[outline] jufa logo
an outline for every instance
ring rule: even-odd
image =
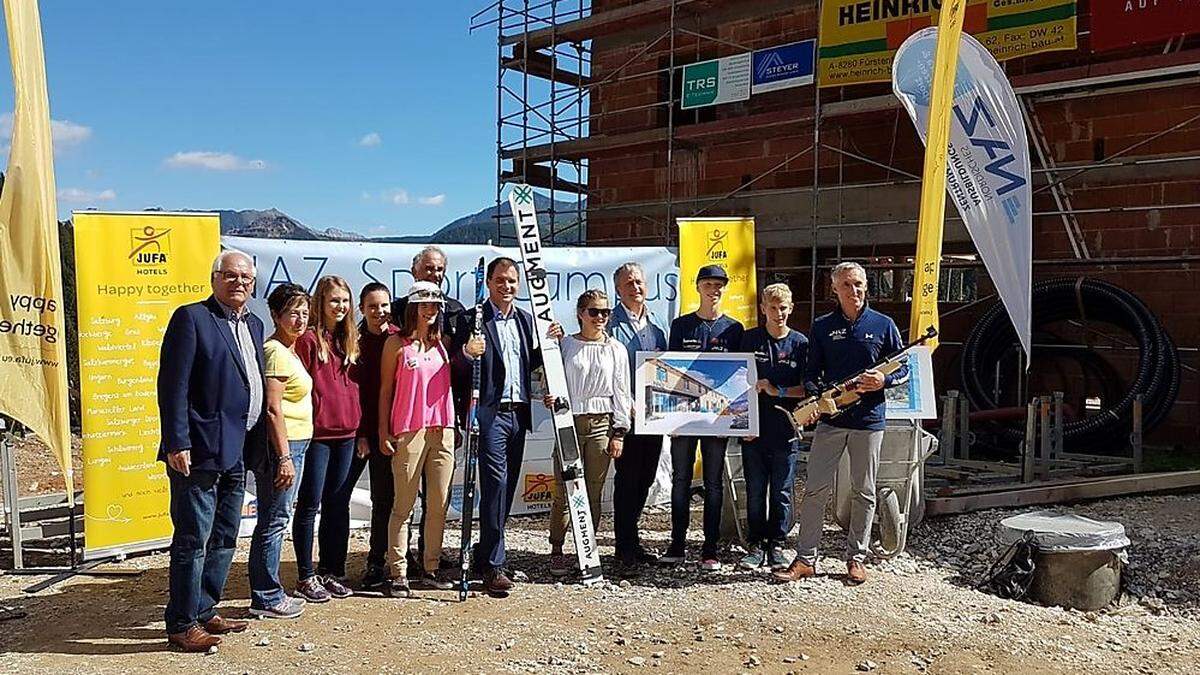
[[[135,266],[159,266],[167,264],[170,251],[170,229],[159,230],[152,226],[146,226],[141,228],[134,228],[130,230],[131,244],[130,252],[128,256]]]
[[[707,253],[709,261],[727,260],[728,254],[725,248],[725,241],[729,232],[721,229],[713,229],[709,234]]]

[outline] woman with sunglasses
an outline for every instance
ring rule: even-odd
[[[611,313],[609,299],[602,290],[593,289],[583,292],[576,303],[580,332],[561,338],[561,348],[572,411],[582,459],[593,528],[598,530],[601,511],[601,495],[611,460],[621,455],[624,437],[630,426],[630,412],[633,406],[627,350],[620,342],[608,336],[606,329]],[[556,458],[556,483],[551,506],[550,535],[551,550],[550,573],[556,576],[566,576],[572,569],[563,553],[567,527],[565,488]],[[544,400],[548,408],[556,403],[551,395]]]

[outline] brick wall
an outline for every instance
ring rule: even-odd
[[[777,267],[792,283],[801,305],[796,327],[806,328],[809,276],[802,268],[809,264],[814,152],[791,158],[812,144],[812,86],[756,96],[746,102],[676,113],[672,176],[668,175],[665,141],[590,155],[588,241],[608,245],[674,243],[664,204],[670,183],[674,218],[704,210],[704,215],[755,215],[759,221],[759,264],[765,275]],[[1200,255],[1200,209],[1168,207],[1200,202],[1200,162],[1188,161],[1095,169],[1065,183],[1073,209],[1139,208],[1133,211],[1078,214],[1075,218],[1092,257],[1119,258]],[[1200,114],[1200,84],[1191,84],[1037,102],[1035,108],[1051,158],[1068,174],[1073,166],[1100,161]],[[1196,262],[1059,268],[1035,266],[1035,278],[1082,273],[1109,280],[1138,294],[1162,320],[1180,347],[1200,347],[1200,282]],[[816,36],[815,2],[756,2],[725,2],[699,15],[682,14],[679,26],[755,49]],[[821,127],[821,142],[919,175],[924,151],[905,112],[889,110],[826,120]],[[594,137],[666,128],[666,106],[669,79],[663,74],[602,84],[592,97]],[[822,224],[916,218],[919,185],[909,183],[877,188],[821,192],[818,218]],[[843,256],[911,256],[915,228],[910,225],[885,226],[823,231],[818,242],[822,262]],[[1092,56],[1084,34],[1078,51],[1045,54],[1005,63],[1012,78],[1160,53],[1161,44]],[[1185,369],[1180,400],[1168,423],[1149,440],[1200,447],[1200,378]],[[593,41],[592,73],[601,79],[664,33],[660,24]],[[901,181],[904,175],[824,149],[818,154],[820,185]],[[1121,155],[1124,160],[1200,155],[1200,120]],[[1061,216],[1051,215],[1034,219],[1034,256],[1037,261],[1074,258]],[[740,50],[686,35],[676,35],[676,64],[728,55]],[[665,69],[669,61],[668,41],[664,38],[623,72],[625,76]],[[888,85],[867,85],[820,91],[822,104],[890,93]],[[957,347],[949,346],[938,351],[939,387],[958,387]],[[963,339],[976,313],[964,312],[947,321],[943,331],[950,342]],[[1081,375],[1062,372],[1034,381],[1034,386],[1087,388]],[[946,251],[972,251],[962,226],[947,226]],[[759,131],[738,129],[770,115],[795,120]],[[753,181],[751,196],[719,202],[688,200],[726,195]],[[1048,190],[1034,200],[1038,212],[1059,209]],[[594,13],[631,3],[627,0],[594,0]],[[1129,373],[1133,365],[1116,354],[1107,355],[1119,373]],[[883,307],[905,326],[907,306]],[[1081,5],[1080,32],[1088,30],[1087,2]],[[1196,352],[1184,352],[1184,363],[1200,368]],[[1183,51],[1200,50],[1200,39],[1190,38]],[[611,116],[606,113],[638,106],[652,106]],[[979,293],[987,292],[986,274]]]

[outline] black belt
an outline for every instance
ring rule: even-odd
[[[498,412],[517,412],[521,411],[529,406],[529,404],[524,402],[503,402],[498,404],[497,409]]]

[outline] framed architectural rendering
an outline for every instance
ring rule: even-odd
[[[758,378],[753,355],[737,353],[638,352],[635,382],[636,429],[638,433],[680,436],[710,436],[735,437],[758,436],[758,398],[754,387]]]

